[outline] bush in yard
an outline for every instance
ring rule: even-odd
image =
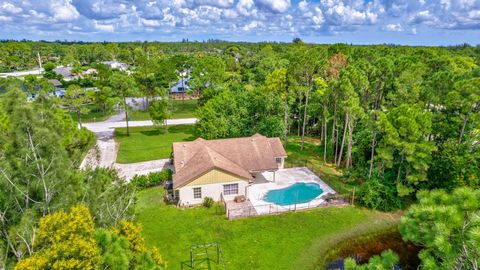
[[[357,199],[358,204],[372,209],[384,211],[390,211],[401,208],[403,204],[402,200],[397,196],[396,188],[395,185],[390,184],[384,180],[379,178],[373,178],[366,181],[359,189],[357,195],[358,201]]]
[[[161,185],[164,182],[172,179],[172,170],[168,169],[158,172],[153,172],[147,175],[138,175],[134,176],[130,182],[133,185],[141,189],[157,186]]]
[[[202,205],[207,208],[211,208],[214,204],[214,200],[210,197],[205,197],[203,201]]]

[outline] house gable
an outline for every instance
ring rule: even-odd
[[[243,177],[237,176],[215,168],[200,176],[194,180],[185,185],[186,186],[195,186],[209,184],[228,183],[233,182],[237,182],[242,180],[248,182],[248,179],[243,179]]]

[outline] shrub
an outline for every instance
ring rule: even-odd
[[[214,200],[210,197],[205,197],[203,201],[202,205],[207,208],[211,208],[214,204]]]
[[[134,176],[130,182],[130,183],[136,187],[141,189],[158,186],[162,184],[164,182],[172,179],[172,170],[169,169],[158,172],[153,172],[147,175],[138,175]]]
[[[357,195],[358,200],[357,201],[359,204],[372,209],[386,211],[391,211],[402,207],[402,200],[398,197],[395,186],[389,183],[385,183],[386,181],[382,179],[372,178],[364,183],[359,189]]]

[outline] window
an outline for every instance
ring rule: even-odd
[[[276,163],[278,164],[282,163],[283,158],[279,157],[276,158]]]
[[[223,186],[224,188],[224,195],[233,195],[238,194],[238,184],[227,184]]]
[[[194,198],[194,199],[198,199],[202,198],[202,196],[201,187],[196,187],[198,188],[193,188]]]

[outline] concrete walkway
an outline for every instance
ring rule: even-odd
[[[114,139],[114,129],[116,128],[127,127],[123,117],[123,111],[117,114],[110,117],[106,120],[102,122],[92,123],[84,123],[83,126],[93,132],[94,132],[97,138],[97,143],[87,154],[80,166],[81,169],[101,167],[106,168],[113,168],[117,169],[120,175],[128,181],[134,176],[147,174],[151,172],[160,171],[166,168],[173,168],[168,159],[164,159],[128,164],[120,164],[116,163],[116,159],[118,150],[118,145]],[[185,119],[172,119],[166,120],[168,125],[193,124],[198,120],[195,118],[187,118]],[[153,121],[129,121],[129,127],[148,126],[153,126]]]

